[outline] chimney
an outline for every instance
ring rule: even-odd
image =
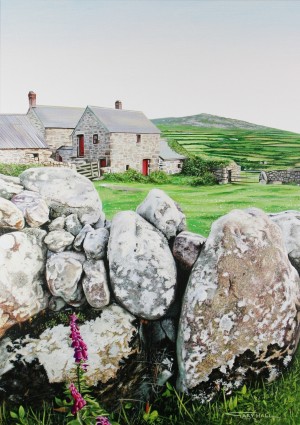
[[[29,107],[36,107],[36,93],[35,93],[32,91],[31,90],[28,94],[29,103]]]
[[[115,109],[122,109],[122,102],[119,100],[118,99],[115,103]]]

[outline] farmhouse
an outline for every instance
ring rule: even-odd
[[[0,115],[0,163],[43,163],[48,161],[52,153],[45,142],[44,138],[34,126],[26,115],[16,114],[3,115]]]
[[[158,170],[159,166],[160,138],[160,130],[140,111],[122,110],[122,103],[116,100],[115,108],[105,108],[94,106],[87,106],[72,134],[73,146],[73,157],[81,158],[89,161],[99,161],[101,167],[107,172],[122,172],[130,168],[137,170],[147,175],[152,171]]]
[[[36,105],[36,94],[31,90],[28,94],[29,104],[29,108],[27,114],[27,116],[33,125],[43,136],[46,144],[51,149],[53,154],[62,146],[71,146],[72,142],[71,135],[77,123],[84,112],[84,108],[74,107],[48,106]]]

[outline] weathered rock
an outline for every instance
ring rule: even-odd
[[[1,174],[0,177],[0,197],[2,197],[9,200],[15,195],[20,193],[24,190],[23,186],[12,181],[8,181],[1,178]]]
[[[88,232],[92,232],[94,230],[92,226],[88,224],[86,225],[85,225],[76,237],[74,241],[73,246],[76,251],[81,251],[83,248],[83,242]]]
[[[68,232],[75,236],[77,236],[81,230],[82,228],[82,226],[78,218],[77,214],[70,214],[65,220],[65,227]]]
[[[4,198],[0,198],[0,227],[15,230],[19,230],[23,229],[25,224],[22,212],[10,201]]]
[[[111,305],[103,310],[100,317],[80,325],[80,333],[88,348],[88,366],[86,374],[88,385],[94,385],[99,382],[106,383],[111,379],[115,379],[118,373],[125,365],[124,359],[128,359],[137,350],[131,345],[137,330],[133,323],[135,318],[119,306]],[[70,331],[68,326],[58,325],[43,332],[38,339],[27,337],[21,342],[22,348],[18,342],[18,349],[7,337],[0,345],[1,356],[0,361],[0,376],[13,368],[17,359],[29,363],[37,359],[45,369],[50,383],[70,382],[76,377],[75,373],[73,351],[70,342]]]
[[[108,249],[108,253],[111,285],[117,300],[133,314],[146,319],[157,319],[164,316],[174,299],[176,282],[176,265],[165,237],[159,231],[137,214],[131,211],[124,211],[114,216],[112,223]]]
[[[49,209],[45,201],[38,193],[31,191],[24,190],[19,194],[12,197],[11,202],[15,204],[22,212],[27,222],[30,227],[39,227],[49,221]]]
[[[71,252],[63,252],[51,255],[46,264],[46,279],[50,292],[56,297],[60,297],[68,304],[75,306],[79,306],[84,302],[84,298],[82,288],[79,283],[83,269],[82,265],[85,260],[85,258],[83,254]]]
[[[13,232],[0,237],[0,337],[4,334],[7,329],[16,323],[25,321],[46,307],[48,296],[43,289],[43,274],[45,266],[46,250],[43,241],[46,232],[39,229],[29,229],[32,231],[17,232]]]
[[[198,234],[193,233],[191,232],[185,231],[178,234],[174,242],[172,251],[174,256],[181,266],[186,270],[191,270],[194,264],[197,259],[202,248],[206,240],[206,238]]]
[[[63,230],[65,225],[65,217],[63,216],[59,216],[61,217],[58,217],[51,222],[48,227],[49,231],[59,230]]]
[[[144,201],[138,206],[136,212],[153,225],[159,230],[169,239],[175,236],[186,228],[186,221],[185,216],[179,208],[178,206],[166,193],[159,189],[152,189],[148,194]]]
[[[107,229],[103,228],[98,228],[98,229],[87,232],[83,244],[83,248],[85,252],[88,259],[97,259],[95,260],[103,259],[106,255],[108,241],[109,237],[109,233]]]
[[[8,183],[13,183],[19,185],[21,185],[21,182],[19,177],[12,176],[3,174],[0,173],[0,179]]]
[[[289,261],[284,245],[280,229],[262,211],[253,208],[245,211],[235,210],[215,222],[212,226],[211,232],[193,268],[183,301],[177,344],[179,372],[178,389],[183,390],[194,390],[204,399],[210,399],[218,387],[230,388],[239,387],[247,376],[266,373],[271,381],[277,376],[280,367],[289,363],[297,345],[299,326],[297,315],[297,307],[299,303],[299,277]]]
[[[49,250],[55,252],[60,252],[64,251],[67,247],[71,245],[74,239],[74,236],[70,233],[64,230],[56,230],[49,232],[44,241],[48,247]]]
[[[49,301],[49,303],[48,308],[51,310],[56,312],[59,311],[66,306],[66,302],[61,298],[60,297],[56,297],[52,296]]]
[[[282,232],[284,241],[288,254],[290,260],[292,264],[300,274],[300,212],[291,210],[273,214],[269,214],[270,219],[279,226]]]
[[[92,224],[97,222],[101,216],[102,206],[97,192],[90,180],[71,169],[67,168],[42,167],[40,168],[33,168],[25,170],[20,176],[21,182],[26,189],[39,192],[46,201],[51,210],[52,219],[62,215],[68,215],[76,213],[82,224]]]
[[[105,227],[106,222],[105,213],[102,211],[101,215],[98,221],[94,224],[94,228],[96,229]]]
[[[104,261],[100,260],[89,260],[84,263],[83,268],[85,275],[82,282],[83,289],[88,303],[94,308],[101,309],[108,305],[110,300],[110,294],[107,281],[107,273],[105,268]]]

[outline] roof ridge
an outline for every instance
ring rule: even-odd
[[[87,107],[92,108],[96,108],[109,110],[120,111],[132,112],[136,112],[144,114],[142,111],[134,110],[122,109],[118,109],[111,107],[104,107],[91,105],[87,105]]]

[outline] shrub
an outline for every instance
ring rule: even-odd
[[[149,177],[149,182],[159,184],[165,184],[170,182],[170,177],[163,171],[155,171],[151,173]]]
[[[190,184],[192,185],[190,186],[204,186],[213,185],[217,184],[217,180],[215,176],[210,172],[204,172],[202,176],[194,178]]]
[[[131,169],[128,170],[122,173],[108,173],[104,175],[104,179],[108,181],[123,182],[147,182],[147,178],[139,172],[135,170]]]
[[[10,164],[4,163],[0,163],[0,174],[8,175],[18,177],[21,173],[27,169],[35,167],[39,167],[43,165],[39,164],[20,164],[8,163]]]

